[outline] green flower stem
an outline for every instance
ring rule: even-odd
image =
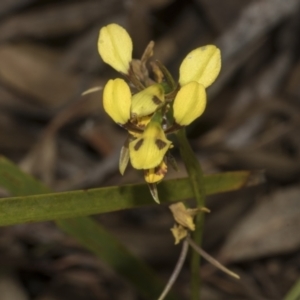
[[[167,94],[176,90],[176,87],[177,85],[174,80],[171,74],[168,70],[161,62],[157,60],[156,62],[156,66],[157,65],[164,76],[166,84],[165,86],[164,84],[165,89],[165,93]]]
[[[205,207],[205,193],[204,178],[202,170],[200,165],[190,145],[186,136],[185,129],[182,129],[178,131],[177,135],[180,146],[180,150],[181,156],[185,164],[189,177],[192,189],[197,202],[197,207]],[[191,264],[190,266],[191,270],[191,300],[200,300],[200,285],[201,285],[199,272],[200,266],[200,256],[196,251],[192,251]],[[197,245],[200,245],[202,240],[204,220],[204,214],[199,214],[196,218],[195,222],[196,228],[192,235],[193,239]]]

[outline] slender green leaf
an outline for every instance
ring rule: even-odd
[[[4,158],[0,158],[0,185],[17,196],[26,195],[30,196],[4,198],[0,199],[0,226],[16,224],[19,223],[62,219],[109,212],[146,205],[155,205],[147,186],[143,184],[126,185],[58,193],[49,193],[50,190],[34,179],[28,176],[23,180],[19,170],[16,166]],[[260,174],[244,171],[240,171],[204,176],[204,182],[207,195],[235,190],[259,182]],[[158,185],[158,189],[162,203],[184,200],[193,197],[193,192],[188,178],[183,178],[164,181]]]
[[[121,243],[98,224],[89,217],[81,217],[56,221],[56,224],[65,232],[72,236],[78,241],[101,259],[107,263],[118,273],[134,285],[138,291],[148,299],[156,299],[163,289],[163,285],[158,279],[150,268],[140,260],[131,254]],[[6,187],[4,188],[13,195],[29,195],[46,193],[50,193],[50,190],[40,182],[22,172],[13,164],[4,158],[0,158],[0,186]],[[27,200],[23,200],[17,205],[16,214],[23,214],[22,206]],[[166,299],[172,300],[177,299],[174,295],[169,294]],[[9,206],[9,197],[6,204],[2,209]]]
[[[28,175],[24,173],[14,164],[3,156],[0,156],[0,186],[5,189],[13,196],[26,196],[31,195],[51,193],[51,190],[39,181]]]
[[[48,188],[38,181],[20,171],[16,166],[4,157],[0,157],[0,186],[6,189],[14,197],[0,199],[0,225],[8,225],[32,221],[52,220],[112,211],[140,206],[154,204],[146,185],[128,185],[120,187],[112,187],[64,193],[52,193]],[[61,229],[71,235],[107,263],[119,273],[136,286],[137,290],[148,299],[155,299],[163,287],[150,268],[129,253],[117,240],[91,219],[87,217],[55,221]],[[212,194],[234,190],[261,182],[261,175],[244,171],[205,176],[204,180],[207,193]],[[188,178],[164,181],[159,187],[160,193],[165,196],[162,202],[182,200],[193,196]],[[175,299],[170,294],[166,299]]]

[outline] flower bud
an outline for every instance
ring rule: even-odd
[[[105,86],[103,92],[103,105],[106,112],[116,123],[121,124],[126,124],[130,117],[131,96],[131,92],[127,83],[122,79],[118,78],[114,80],[109,80]]]
[[[212,45],[208,45],[196,49],[190,52],[185,58],[182,62],[180,67],[179,74],[179,82],[181,86],[182,86],[192,81],[196,81],[202,84],[205,88],[209,86],[214,82],[220,71],[221,67],[221,59],[220,50],[216,46]]]
[[[108,26],[102,27],[99,34],[98,45],[98,51],[104,62],[108,64],[116,70],[121,73],[128,74],[129,69],[132,58],[132,51],[133,47],[131,38],[127,32],[124,28],[116,24],[109,24]]]
[[[173,107],[173,115],[176,123],[182,126],[186,126],[193,122],[197,118],[202,114],[205,109],[206,103],[206,93],[205,89],[203,85],[197,82],[193,81],[181,87],[174,100]]]

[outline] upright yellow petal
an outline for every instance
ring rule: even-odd
[[[206,105],[206,93],[205,89],[203,85],[197,82],[193,81],[181,87],[174,100],[173,107],[173,115],[176,123],[183,126],[187,126],[202,114],[205,109]]]
[[[172,145],[171,141],[167,140],[163,131],[160,124],[156,122],[150,122],[145,129],[144,133],[140,137],[129,143],[129,150],[130,158],[132,166],[136,169],[151,169],[157,167],[162,161],[166,153],[171,146]]]
[[[124,28],[116,24],[109,24],[108,26],[102,27],[99,34],[98,45],[98,51],[104,62],[108,64],[116,70],[127,75],[130,67],[130,63],[132,59],[132,51],[133,47],[131,38],[127,32]]]
[[[208,45],[196,49],[190,52],[185,58],[182,62],[180,67],[179,74],[179,82],[181,86],[182,86],[192,81],[196,81],[202,84],[205,88],[209,86],[214,82],[218,75],[220,71],[221,67],[221,57],[220,50],[216,46],[212,45]]]
[[[159,84],[155,84],[150,86],[136,94],[132,97],[131,113],[131,117],[138,118],[149,115],[155,112],[155,111],[160,105],[164,103],[164,92],[163,87]]]
[[[103,105],[106,112],[116,123],[121,124],[126,124],[130,117],[131,96],[131,92],[127,83],[122,79],[118,78],[114,80],[109,80],[105,86],[103,92]]]

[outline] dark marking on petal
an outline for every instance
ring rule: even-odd
[[[159,105],[163,102],[156,96],[153,96],[152,99],[153,103],[157,105]]]
[[[144,141],[144,139],[141,139],[135,144],[134,149],[134,150],[138,151],[142,145]]]
[[[156,139],[155,143],[159,150],[161,150],[166,147],[167,143],[160,139]]]
[[[160,165],[154,168],[154,174],[160,175],[159,174],[159,172],[161,168]]]
[[[159,176],[159,175],[163,174],[161,172],[162,168],[159,166],[157,166],[154,170],[154,174]]]
[[[158,166],[160,167],[156,167],[154,171],[154,173],[158,176],[164,175],[163,176],[167,173],[167,168],[165,168]]]

